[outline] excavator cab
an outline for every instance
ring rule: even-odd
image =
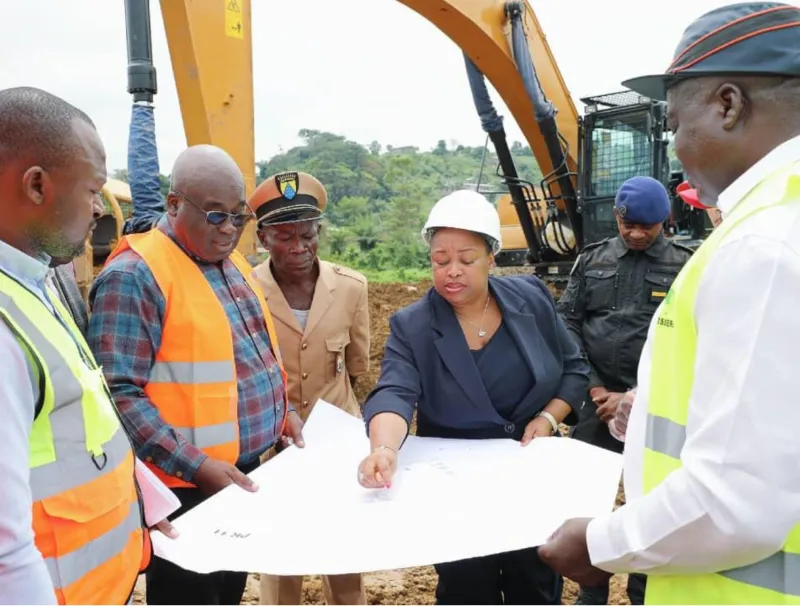
[[[672,202],[672,213],[665,225],[666,235],[696,249],[712,228],[706,213],[685,204],[675,190],[683,181],[683,169],[671,149],[672,135],[666,125],[666,103],[649,99],[629,90],[584,98],[585,112],[579,120],[578,133],[577,171],[563,174],[558,178],[555,173],[544,179],[540,187],[523,187],[525,202],[533,224],[533,237],[526,237],[511,194],[499,198],[498,205],[503,233],[504,248],[498,256],[499,265],[523,265],[527,260],[537,275],[558,286],[566,283],[576,255],[585,245],[618,235],[618,229],[614,212],[614,202],[617,191],[625,181],[635,176],[650,176],[660,181],[668,189]],[[576,183],[573,196],[554,195],[548,184],[568,182],[573,179]]]
[[[651,176],[667,186],[670,180],[670,169],[668,157],[665,118],[666,104],[643,97],[632,91],[624,91],[580,99],[586,105],[585,114],[580,121],[579,134],[578,209],[582,216],[584,239],[583,245],[617,235],[618,231],[613,209],[616,193],[625,181],[636,176]]]
[[[580,99],[586,106],[579,128],[578,210],[582,217],[584,245],[617,235],[617,227],[613,209],[616,192],[625,180],[635,176],[650,176],[660,181],[669,191],[672,202],[672,212],[665,229],[668,236],[680,239],[685,245],[698,246],[709,227],[706,214],[684,204],[677,194],[676,188],[683,180],[682,168],[677,158],[670,158],[672,136],[666,125],[666,103],[651,100],[632,91],[622,91],[608,94]]]

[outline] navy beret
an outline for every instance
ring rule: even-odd
[[[619,215],[624,221],[644,225],[651,225],[661,223],[669,217],[670,211],[670,202],[669,195],[665,187],[656,179],[645,176],[636,176],[624,182],[616,193],[615,206]]]
[[[663,74],[639,77],[622,82],[623,86],[654,100],[666,100],[666,90],[684,79],[701,76],[752,75],[800,77],[800,54],[797,43],[800,24],[800,7],[778,2],[745,2],[720,7],[699,17],[687,27],[674,53],[672,63]]]

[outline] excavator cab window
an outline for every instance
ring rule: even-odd
[[[581,99],[586,105],[586,112],[581,121],[579,137],[581,148],[579,155],[579,185],[578,204],[583,217],[584,245],[615,236],[618,232],[613,210],[615,195],[622,183],[633,176],[652,176],[668,186],[670,177],[663,104],[655,103],[630,91]]]
[[[589,177],[589,197],[597,197],[614,196],[622,183],[631,177],[650,174],[652,170],[652,142],[649,136],[647,114],[637,114],[632,116],[611,117],[598,119],[591,134],[592,164],[593,169]]]

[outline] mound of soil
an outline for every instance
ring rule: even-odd
[[[432,285],[430,281],[411,284],[369,284],[368,290],[370,322],[370,370],[365,376],[359,377],[355,387],[356,397],[362,403],[376,383],[380,373],[380,366],[383,356],[384,348],[389,332],[389,318],[397,311],[421,298]]]

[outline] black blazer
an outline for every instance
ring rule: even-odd
[[[490,277],[489,286],[499,305],[506,325],[537,380],[534,388],[516,407],[510,418],[503,418],[496,410],[489,398],[452,307],[433,288],[416,302],[400,310],[390,318],[390,333],[386,344],[378,382],[361,409],[367,428],[372,417],[382,412],[393,412],[403,417],[410,425],[415,407],[417,411],[417,435],[432,437],[452,437],[476,439],[507,438],[521,439],[526,424],[554,398],[561,398],[572,406],[573,411],[565,421],[572,425],[578,420],[574,413],[582,405],[588,385],[589,367],[556,311],[553,298],[545,284],[535,276],[513,276],[509,277]],[[519,355],[516,349],[507,355]]]

